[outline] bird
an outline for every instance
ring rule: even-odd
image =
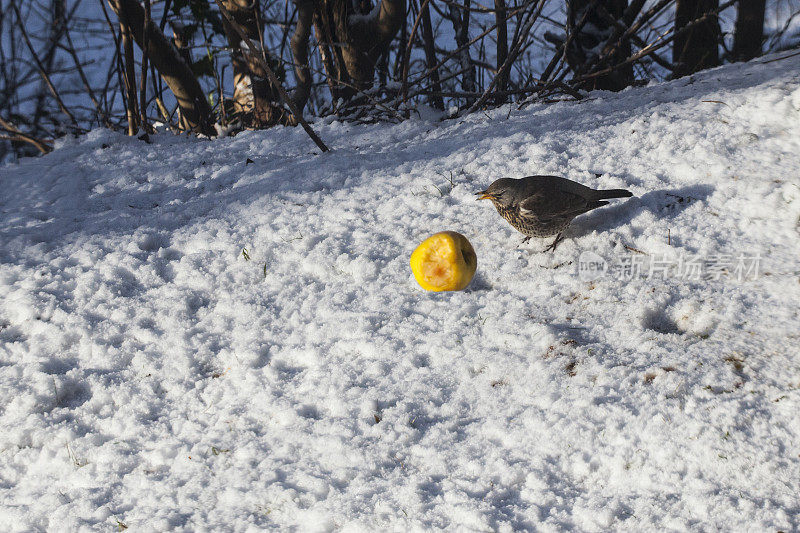
[[[562,177],[545,175],[535,175],[522,178],[502,178],[495,181],[486,189],[475,194],[480,196],[478,200],[490,199],[499,214],[504,218],[518,231],[525,235],[523,244],[533,237],[542,238],[556,235],[555,241],[542,252],[554,251],[562,239],[563,232],[575,217],[594,209],[608,204],[607,199],[632,197],[632,192],[622,189],[596,190]]]

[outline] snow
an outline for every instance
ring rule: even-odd
[[[53,153],[0,168],[0,531],[101,529],[126,524],[131,530],[246,531],[270,528],[304,531],[449,530],[797,530],[800,526],[800,400],[798,226],[800,211],[800,57],[771,56],[663,84],[612,93],[593,92],[584,102],[505,107],[450,122],[416,118],[397,125],[353,125],[322,119],[313,126],[333,151],[321,155],[299,127],[245,133],[212,141],[161,134],[151,144],[102,130],[62,141]],[[555,254],[541,254],[545,241],[527,243],[486,203],[473,196],[497,178],[537,174],[560,174],[594,187],[631,189],[635,195],[578,218]],[[407,257],[423,238],[446,228],[467,235],[478,253],[478,273],[469,290],[455,293],[426,293],[414,283]],[[606,265],[599,276],[579,269],[597,258]]]

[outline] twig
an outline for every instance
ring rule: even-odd
[[[475,111],[489,99],[494,88],[503,75],[508,71],[516,60],[521,51],[524,37],[528,35],[533,24],[538,18],[538,16],[545,4],[545,0],[540,0],[538,9],[532,9],[527,18],[522,25],[521,36],[512,48],[506,60],[493,79],[489,86],[480,98],[468,109],[466,113],[470,113]]]
[[[168,14],[170,8],[173,0],[166,0],[165,3],[162,14],[162,18],[159,24],[159,28],[161,31],[163,33],[166,26]]]
[[[700,102],[711,103],[716,103],[724,105],[730,107],[728,104],[722,101],[716,100],[703,100]]]
[[[597,5],[597,12],[605,18],[607,22],[615,27],[615,31],[602,48],[602,53],[588,65],[589,70],[598,65],[604,65],[615,56],[625,42],[629,40],[641,49],[648,45],[634,33],[639,28],[652,17],[656,15],[673,0],[663,0],[645,13],[639,21],[634,25],[637,13],[643,5],[643,0],[637,0],[636,4],[630,4],[623,14],[622,22],[613,17],[602,5]],[[654,62],[673,72],[674,65],[653,52],[651,56]]]
[[[625,249],[643,255],[650,255],[645,252],[635,248],[631,247],[627,245],[623,245]]]
[[[139,115],[136,95],[135,80],[135,70],[133,44],[133,38],[129,23],[130,17],[128,13],[127,5],[124,1],[119,4],[120,11],[118,14],[120,29],[121,40],[123,48],[124,61],[121,56],[120,60],[123,64],[123,76],[125,88],[127,106],[126,106],[128,125],[128,136],[134,136],[138,132],[139,120]],[[145,37],[147,35],[146,31],[143,31]]]
[[[436,64],[435,39],[433,33],[430,12],[430,8],[421,9],[422,15],[422,31],[423,47],[425,54],[426,62],[426,66],[431,67]],[[434,69],[431,73],[430,76],[434,90],[441,91],[440,75],[438,69]],[[442,97],[433,97],[432,102],[433,106],[440,110],[444,110],[444,103]]]
[[[424,10],[426,9],[430,0],[425,0],[422,4],[412,27],[412,29],[408,39],[408,43],[404,53],[402,80],[402,86],[401,93],[403,97],[403,102],[406,101],[408,85],[408,76],[410,61],[410,57],[415,35],[419,24],[422,18]]]
[[[25,134],[20,133],[16,133],[12,135],[0,134],[0,139],[15,142],[26,142],[34,145],[43,154],[49,153],[53,148],[43,143],[49,143],[53,141],[34,138]]]
[[[145,15],[144,19],[141,52],[142,50],[140,85],[139,89],[140,93],[140,104],[139,106],[141,127],[144,133],[146,139],[150,130],[146,114],[147,106],[147,86],[148,46],[148,33],[146,30],[151,21],[151,5],[150,0],[144,0],[144,9]]]
[[[575,34],[577,34],[584,26],[588,20],[588,16],[598,0],[593,0],[586,8],[582,17],[574,29],[574,31],[569,33],[563,43],[558,46],[554,55],[548,64],[540,77],[542,82],[546,82],[552,74],[555,68],[564,57],[564,52],[570,44]]]
[[[82,67],[71,38],[68,27],[65,27],[65,37],[69,46],[67,51],[72,57],[77,69],[82,82],[96,110],[98,116],[107,128],[111,129],[112,125],[106,113],[104,113],[98,101]]]
[[[466,48],[477,42],[496,29],[497,24],[494,24],[468,42],[445,55],[435,66],[428,69],[418,78],[409,83],[412,85],[416,85],[420,82],[425,79],[433,72],[439,69],[449,60]],[[509,19],[523,10],[525,5],[514,10],[512,14],[508,16]],[[412,94],[409,98],[415,96],[420,93],[418,91],[416,94]],[[439,81],[443,82],[451,78],[445,78]],[[464,71],[459,71],[460,73]]]
[[[730,7],[740,0],[730,0],[717,8],[690,22],[685,26],[665,39],[660,38],[650,45],[647,46],[620,63],[599,71],[593,72],[572,80],[573,84],[580,83],[589,79],[604,75],[610,73],[623,66],[636,61],[662,48],[671,42],[678,36],[683,34],[689,31],[696,26],[704,22],[709,18],[717,15],[722,11]]]
[[[12,135],[0,135],[0,137],[6,140],[26,142],[32,144],[43,154],[45,154],[52,151],[52,141],[49,140],[39,139],[23,132],[11,123],[0,117],[0,127]]]
[[[776,58],[761,62],[761,64],[765,64],[774,62],[790,58],[795,56],[800,55],[800,51],[787,55],[782,57]]]
[[[76,119],[66,107],[40,60],[30,40],[23,21],[20,11],[15,2],[11,2],[11,5],[16,14],[20,30],[26,44],[36,64],[38,72],[54,97],[61,110],[71,121],[76,128],[83,131],[79,126]]]
[[[123,83],[120,65],[121,58],[120,47],[120,36],[118,36],[107,10],[104,0],[98,0],[106,22],[113,38],[115,46],[115,55],[112,62],[103,92],[103,99],[106,106],[106,116],[110,116],[110,110],[116,97],[117,90],[113,92],[111,103],[108,99],[108,90],[111,84],[111,80],[116,73],[118,86],[124,104],[125,106],[125,96],[123,88]]]

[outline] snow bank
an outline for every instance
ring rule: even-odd
[[[595,92],[585,102],[498,109],[456,121],[411,120],[399,125],[356,126],[325,120],[314,126],[334,151],[320,156],[301,129],[275,129],[211,141],[156,135],[152,145],[101,130],[62,144],[54,153],[0,169],[0,530],[74,530],[129,526],[131,530],[240,531],[273,528],[318,531],[430,530],[795,529],[800,527],[800,398],[798,228],[800,209],[800,57],[730,66],[669,83],[612,94]],[[538,254],[546,242],[527,243],[474,193],[500,177],[520,177],[536,173],[560,174],[594,187],[631,189],[636,196],[578,218],[555,254]],[[415,286],[407,256],[424,237],[446,228],[468,235],[478,254],[478,275],[464,293],[430,294]],[[589,271],[587,257],[604,268]]]

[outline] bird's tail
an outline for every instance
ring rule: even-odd
[[[621,189],[611,189],[609,190],[597,190],[597,198],[601,199],[624,198],[633,196],[633,193],[627,190]]]

